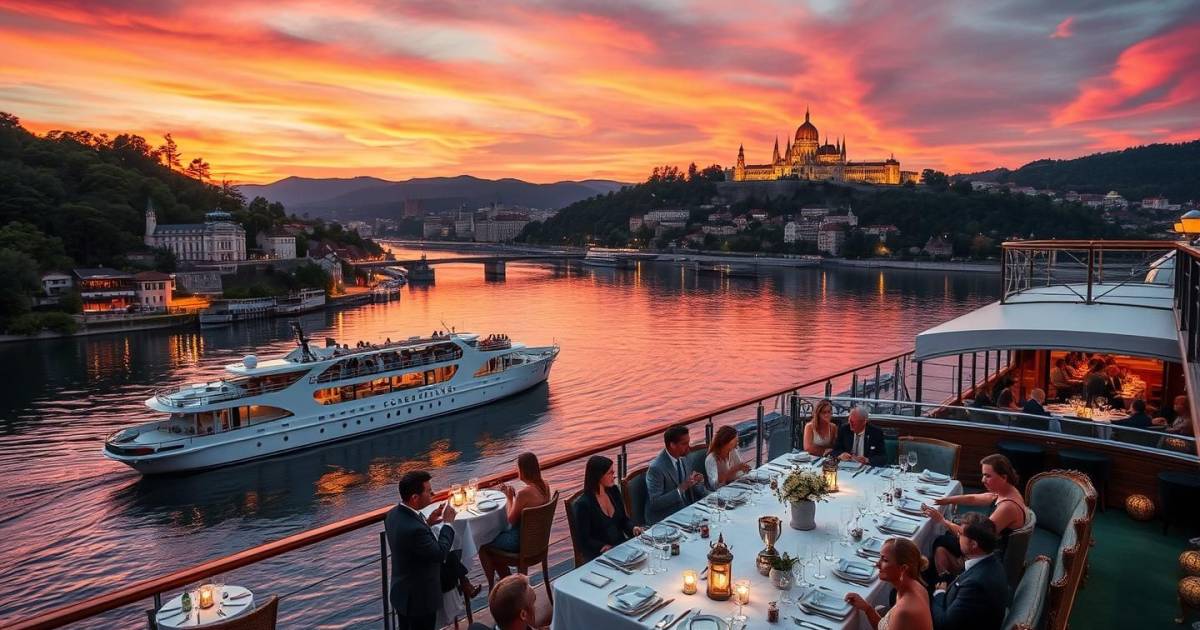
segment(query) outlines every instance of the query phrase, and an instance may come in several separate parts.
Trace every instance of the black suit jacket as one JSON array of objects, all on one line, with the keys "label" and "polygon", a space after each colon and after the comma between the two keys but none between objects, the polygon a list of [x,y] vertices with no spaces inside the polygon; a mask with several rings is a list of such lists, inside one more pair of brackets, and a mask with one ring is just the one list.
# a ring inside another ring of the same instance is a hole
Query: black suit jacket
[{"label": "black suit jacket", "polygon": [[385,534],[391,553],[391,570],[389,596],[393,607],[401,617],[412,617],[434,614],[438,610],[442,595],[440,574],[442,565],[450,551],[454,535],[452,526],[443,526],[436,537],[425,521],[406,506],[397,504],[385,517]]},{"label": "black suit jacket", "polygon": [[[869,461],[872,466],[882,466],[887,465],[887,456],[883,431],[869,423],[865,429],[864,444],[864,455]],[[844,452],[853,454],[854,434],[848,422],[840,427],[834,447],[832,456],[837,457]]]},{"label": "black suit jacket", "polygon": [[1031,398],[1026,401],[1021,413],[1032,415],[1048,416],[1050,415],[1041,404]]},{"label": "black suit jacket", "polygon": [[581,554],[589,561],[601,555],[601,549],[607,545],[616,546],[632,537],[634,524],[625,511],[623,500],[619,490],[614,486],[606,490],[614,508],[613,516],[609,517],[603,513],[595,496],[585,491],[574,504],[577,533]]},{"label": "black suit jacket", "polygon": [[991,554],[958,576],[945,592],[936,594],[931,604],[934,630],[1000,630],[1006,611],[1008,596],[1008,583],[1004,566],[996,554]]}]

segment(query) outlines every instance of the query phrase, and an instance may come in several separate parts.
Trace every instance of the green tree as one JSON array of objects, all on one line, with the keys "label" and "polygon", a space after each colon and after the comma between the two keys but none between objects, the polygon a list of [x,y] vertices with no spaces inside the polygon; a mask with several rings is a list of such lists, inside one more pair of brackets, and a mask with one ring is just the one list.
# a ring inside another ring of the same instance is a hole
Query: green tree
[{"label": "green tree", "polygon": [[184,171],[188,176],[202,182],[207,182],[210,178],[211,168],[209,164],[201,158],[197,157],[190,162]]},{"label": "green tree", "polygon": [[30,310],[32,303],[30,296],[40,290],[40,285],[36,261],[24,252],[7,248],[0,248],[0,268],[5,272],[0,274],[0,327],[7,328],[14,319]]},{"label": "green tree", "polygon": [[0,228],[0,248],[23,252],[35,261],[40,271],[63,270],[69,269],[73,264],[70,258],[66,255],[62,239],[48,236],[32,224],[18,221],[13,221]]},{"label": "green tree", "polygon": [[922,172],[922,182],[930,189],[936,191],[943,191],[949,187],[949,177],[943,172],[925,168]]},{"label": "green tree", "polygon": [[177,145],[169,132],[164,137],[164,144],[159,147],[158,151],[165,165],[169,170],[173,171],[181,168],[181,156]]}]

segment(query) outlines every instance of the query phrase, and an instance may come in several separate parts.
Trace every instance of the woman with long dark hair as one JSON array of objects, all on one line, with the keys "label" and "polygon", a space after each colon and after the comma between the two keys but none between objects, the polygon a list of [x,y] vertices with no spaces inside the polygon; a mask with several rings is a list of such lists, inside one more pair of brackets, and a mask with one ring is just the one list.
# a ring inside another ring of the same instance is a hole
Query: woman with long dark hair
[{"label": "woman with long dark hair", "polygon": [[728,424],[718,429],[708,447],[705,463],[706,482],[710,490],[715,490],[734,481],[743,474],[750,471],[750,465],[741,461],[737,450],[738,436],[736,429]]},{"label": "woman with long dark hair", "polygon": [[613,547],[635,536],[640,535],[642,531],[626,513],[622,496],[616,485],[615,472],[612,460],[604,456],[594,455],[586,462],[583,492],[574,505],[578,544],[582,556],[589,561],[599,556]]},{"label": "woman with long dark hair", "polygon": [[[507,484],[501,484],[500,489],[507,496],[507,520],[510,527],[499,534],[490,546],[500,550],[515,553],[519,552],[520,536],[520,521],[522,510],[547,503],[550,499],[551,493],[548,485],[542,477],[539,461],[533,452],[524,452],[516,459],[518,479],[525,485],[518,490]],[[504,561],[494,557],[485,548],[480,551],[480,563],[487,576],[493,572],[501,578],[510,574],[508,567]]]}]

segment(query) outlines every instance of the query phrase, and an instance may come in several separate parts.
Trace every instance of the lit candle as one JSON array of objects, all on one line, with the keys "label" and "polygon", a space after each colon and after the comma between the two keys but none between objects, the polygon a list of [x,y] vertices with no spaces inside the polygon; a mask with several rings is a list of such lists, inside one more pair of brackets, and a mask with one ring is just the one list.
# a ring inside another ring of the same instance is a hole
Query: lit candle
[{"label": "lit candle", "polygon": [[685,570],[683,573],[683,587],[682,591],[684,594],[691,595],[697,593],[697,575],[695,571],[691,570]]},{"label": "lit candle", "polygon": [[744,581],[739,581],[734,588],[735,602],[741,605],[749,605],[749,584]]},{"label": "lit candle", "polygon": [[728,585],[728,578],[726,574],[722,572],[718,572],[713,574],[712,579],[714,588],[725,589]]},{"label": "lit candle", "polygon": [[213,585],[209,584],[205,584],[199,588],[198,597],[198,604],[200,608],[205,609],[212,607],[214,603],[214,597],[215,589]]}]

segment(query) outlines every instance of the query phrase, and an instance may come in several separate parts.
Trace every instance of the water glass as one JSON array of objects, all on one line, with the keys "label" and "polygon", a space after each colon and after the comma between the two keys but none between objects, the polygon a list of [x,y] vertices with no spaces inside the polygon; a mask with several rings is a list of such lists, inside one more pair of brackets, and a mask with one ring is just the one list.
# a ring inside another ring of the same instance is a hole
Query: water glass
[{"label": "water glass", "polygon": [[665,542],[657,545],[657,550],[660,561],[658,569],[658,573],[662,574],[667,572],[666,564],[671,558],[671,542]]},{"label": "water glass", "polygon": [[832,562],[836,557],[834,551],[834,541],[829,541],[823,545],[824,547],[823,558],[828,562]]},{"label": "water glass", "polygon": [[641,571],[641,574],[646,575],[657,575],[656,565],[658,561],[659,554],[656,547],[652,546],[646,554],[645,562]]},{"label": "water glass", "polygon": [[469,505],[474,505],[477,499],[479,488],[479,478],[473,477],[468,479],[468,484],[466,488],[467,501]]},{"label": "water glass", "polygon": [[913,451],[909,451],[907,454],[907,461],[909,468],[910,472],[916,470],[918,466],[918,457],[917,453]]},{"label": "water glass", "polygon": [[817,580],[823,580],[827,577],[822,571],[822,557],[820,552],[816,550],[811,557],[811,566],[813,566],[813,578]]}]

